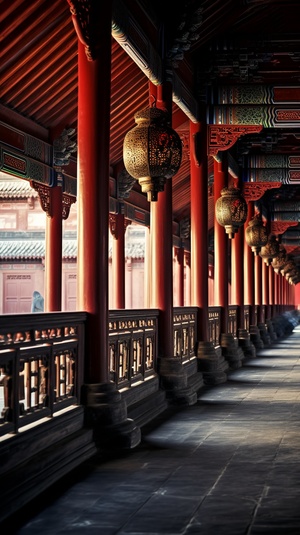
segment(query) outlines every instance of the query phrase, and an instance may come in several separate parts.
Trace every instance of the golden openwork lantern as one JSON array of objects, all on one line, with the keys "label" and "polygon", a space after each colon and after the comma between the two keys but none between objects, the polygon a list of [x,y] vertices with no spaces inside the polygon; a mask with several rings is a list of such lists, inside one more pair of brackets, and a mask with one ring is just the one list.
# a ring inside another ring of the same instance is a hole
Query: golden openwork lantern
[{"label": "golden openwork lantern", "polygon": [[182,154],[182,144],[179,135],[168,124],[169,115],[164,110],[154,107],[141,110],[135,114],[135,121],[137,125],[125,135],[123,147],[123,158],[126,171],[133,177],[138,180],[143,192],[147,193],[147,197],[148,201],[156,201],[158,192],[163,190],[166,179],[170,178],[176,174],[180,167]]},{"label": "golden openwork lantern", "polygon": [[296,276],[298,276],[299,273],[297,267],[294,267],[290,272],[286,273],[285,277],[288,282],[291,283]]},{"label": "golden openwork lantern", "polygon": [[292,255],[287,255],[286,257],[286,261],[282,267],[280,271],[282,275],[282,276],[286,277],[286,275],[292,272],[296,267],[295,261]]},{"label": "golden openwork lantern", "polygon": [[265,246],[268,240],[268,235],[266,227],[264,226],[261,218],[259,215],[255,215],[250,221],[248,226],[245,231],[245,240],[248,246],[250,246],[256,257],[260,253],[261,247]]},{"label": "golden openwork lantern", "polygon": [[296,273],[294,274],[296,275],[290,276],[288,280],[289,284],[294,285],[298,284],[300,281],[300,275],[299,268]]},{"label": "golden openwork lantern", "polygon": [[221,190],[221,197],[217,199],[215,207],[216,213],[216,218],[218,223],[223,226],[230,239],[234,238],[234,235],[245,222],[247,218],[247,203],[240,193],[240,189],[235,187],[226,187]]},{"label": "golden openwork lantern", "polygon": [[266,245],[262,246],[260,251],[259,254],[260,255],[267,266],[270,266],[273,258],[275,258],[279,253],[279,243],[274,235],[270,235],[266,244]]},{"label": "golden openwork lantern", "polygon": [[281,269],[284,265],[286,261],[286,250],[283,245],[280,245],[279,248],[279,252],[277,256],[273,258],[271,264],[277,274],[279,273]]}]

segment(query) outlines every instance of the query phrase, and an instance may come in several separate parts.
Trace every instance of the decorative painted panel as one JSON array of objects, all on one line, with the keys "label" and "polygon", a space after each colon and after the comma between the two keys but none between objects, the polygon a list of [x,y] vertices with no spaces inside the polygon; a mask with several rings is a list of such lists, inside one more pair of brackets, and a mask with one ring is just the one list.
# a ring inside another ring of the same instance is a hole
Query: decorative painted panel
[{"label": "decorative painted panel", "polygon": [[212,111],[212,124],[219,124],[244,125],[262,125],[265,127],[285,127],[287,128],[296,126],[300,124],[300,107],[279,107],[255,105],[234,105],[230,106],[226,105],[216,105]]},{"label": "decorative painted panel", "polygon": [[246,85],[228,86],[220,86],[218,89],[218,104],[239,104],[243,105],[254,104],[295,104],[300,103],[300,90],[299,86],[291,86],[287,87],[279,86],[256,85],[244,84]]}]

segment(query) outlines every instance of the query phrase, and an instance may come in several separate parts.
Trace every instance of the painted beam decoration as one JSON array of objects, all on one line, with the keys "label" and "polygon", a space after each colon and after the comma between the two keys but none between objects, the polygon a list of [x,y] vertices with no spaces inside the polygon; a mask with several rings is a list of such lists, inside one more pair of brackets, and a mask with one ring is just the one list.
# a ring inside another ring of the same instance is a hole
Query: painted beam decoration
[{"label": "painted beam decoration", "polygon": [[294,86],[285,87],[281,86],[268,86],[264,85],[244,84],[246,85],[232,86],[218,86],[218,103],[233,105],[239,104],[241,105],[258,104],[260,105],[265,104],[282,104],[287,105],[296,104],[300,105],[300,86]]},{"label": "painted beam decoration", "polygon": [[257,155],[245,156],[243,159],[243,173],[246,180],[252,182],[261,182],[266,181],[270,182],[275,181],[279,181],[283,184],[300,184],[300,156],[294,155],[283,155],[279,154],[263,155]]},{"label": "painted beam decoration", "polygon": [[219,105],[214,106],[212,119],[214,124],[245,125],[260,125],[267,128],[291,128],[300,125],[300,106],[274,106],[268,105],[264,106],[258,105]]},{"label": "painted beam decoration", "polygon": [[0,122],[0,169],[4,172],[14,175],[26,180],[33,180],[36,182],[50,186],[53,185],[55,172],[51,166],[52,162],[52,146],[31,136],[9,126],[4,123]]},{"label": "painted beam decoration", "polygon": [[256,85],[246,85],[244,86],[223,86],[219,88],[217,96],[217,104],[213,105],[210,111],[211,115],[210,122],[214,124],[229,124],[236,125],[259,124],[264,127],[273,128],[280,127],[291,128],[300,124],[300,88],[295,86],[285,87],[277,87]]}]

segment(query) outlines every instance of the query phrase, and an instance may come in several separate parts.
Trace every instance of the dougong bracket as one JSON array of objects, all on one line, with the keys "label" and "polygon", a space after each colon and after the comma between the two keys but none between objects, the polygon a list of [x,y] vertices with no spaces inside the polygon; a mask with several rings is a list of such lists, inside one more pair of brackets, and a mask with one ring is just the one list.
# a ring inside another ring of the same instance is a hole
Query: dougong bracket
[{"label": "dougong bracket", "polygon": [[67,0],[70,7],[70,11],[72,15],[72,19],[75,30],[79,40],[85,47],[87,59],[91,61],[95,60],[98,56],[100,51],[99,48],[99,33],[97,30],[97,22],[99,19],[99,4],[97,0]]},{"label": "dougong bracket", "polygon": [[239,138],[246,134],[260,133],[263,127],[262,125],[237,125],[224,124],[220,125],[208,125],[208,156],[216,156],[219,151],[223,151],[227,150],[232,147]]}]

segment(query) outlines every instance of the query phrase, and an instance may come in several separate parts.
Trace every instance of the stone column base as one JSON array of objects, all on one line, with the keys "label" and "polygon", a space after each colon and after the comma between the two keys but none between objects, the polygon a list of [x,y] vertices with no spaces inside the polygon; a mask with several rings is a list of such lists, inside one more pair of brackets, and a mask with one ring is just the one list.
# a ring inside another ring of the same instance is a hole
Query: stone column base
[{"label": "stone column base", "polygon": [[212,342],[198,341],[197,344],[197,354],[198,370],[202,372],[203,376],[204,383],[208,385],[212,385],[219,384],[223,383],[227,381],[227,376],[226,372],[229,368],[229,365],[225,358],[223,357],[221,348],[215,348]]},{"label": "stone column base", "polygon": [[246,358],[255,358],[256,356],[256,349],[253,343],[250,338],[250,335],[246,329],[239,328],[238,333],[238,341],[239,345],[242,349]]},{"label": "stone column base", "polygon": [[258,323],[258,327],[260,332],[260,336],[263,342],[265,348],[271,344],[271,339],[269,334],[265,323]]},{"label": "stone column base", "polygon": [[228,361],[229,367],[232,370],[240,368],[242,365],[242,361],[244,360],[245,356],[241,348],[238,344],[238,340],[230,333],[222,333],[220,339],[220,344],[222,349],[222,353],[226,360]]},{"label": "stone column base", "polygon": [[250,333],[250,338],[254,345],[257,350],[262,349],[264,348],[264,344],[261,338],[260,331],[257,325],[250,325],[249,329]]},{"label": "stone column base", "polygon": [[274,327],[271,319],[269,319],[266,321],[267,329],[272,343],[273,342],[277,340],[277,335],[274,329]]},{"label": "stone column base", "polygon": [[134,420],[128,418],[126,402],[122,398],[121,394],[117,389],[115,383],[98,383],[96,384],[87,384],[83,386],[83,403],[85,407],[85,425],[93,430],[93,436],[97,448],[110,449],[131,449],[137,446],[141,440],[141,429],[135,424]]},{"label": "stone column base", "polygon": [[[201,374],[199,372],[199,380],[189,381],[188,376],[183,366],[181,359],[176,357],[160,357],[158,360],[158,371],[162,388],[166,391],[166,396],[170,403],[184,405],[192,405],[196,403],[198,398],[197,393],[203,384],[203,379]],[[193,378],[197,380],[197,377]]]}]

